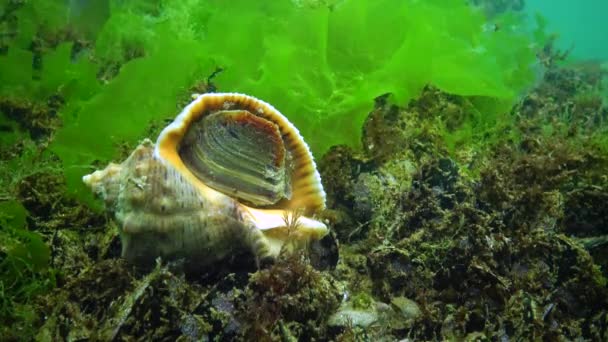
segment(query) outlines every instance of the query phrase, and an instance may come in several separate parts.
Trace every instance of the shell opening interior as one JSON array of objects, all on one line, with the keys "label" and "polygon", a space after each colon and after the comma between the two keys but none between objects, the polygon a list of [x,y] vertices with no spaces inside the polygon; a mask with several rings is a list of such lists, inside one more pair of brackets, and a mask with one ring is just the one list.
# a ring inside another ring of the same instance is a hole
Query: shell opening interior
[{"label": "shell opening interior", "polygon": [[221,192],[243,200],[255,206],[270,206],[291,197],[291,175],[293,171],[289,154],[285,147],[279,128],[275,123],[244,110],[221,110],[202,117],[191,125],[179,145],[178,152],[186,167],[207,185]]}]

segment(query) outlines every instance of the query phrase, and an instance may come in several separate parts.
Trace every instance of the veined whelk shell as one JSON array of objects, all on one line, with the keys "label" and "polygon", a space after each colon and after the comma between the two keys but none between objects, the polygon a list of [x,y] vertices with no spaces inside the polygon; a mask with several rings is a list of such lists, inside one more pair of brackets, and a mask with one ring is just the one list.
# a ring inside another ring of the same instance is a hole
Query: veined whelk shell
[{"label": "veined whelk shell", "polygon": [[[286,241],[304,243],[322,238],[328,231],[325,224],[308,216],[325,207],[325,194],[311,152],[296,128],[279,112],[269,104],[250,96],[234,93],[211,93],[198,96],[160,134],[155,145],[146,138],[122,164],[111,163],[105,168],[83,177],[83,181],[104,200],[107,208],[113,212],[121,228],[122,256],[135,264],[149,263],[160,256],[164,259],[182,258],[196,266],[208,265],[244,248],[250,249],[259,261],[277,257]],[[296,209],[304,214],[288,227],[286,221],[293,220]]]}]

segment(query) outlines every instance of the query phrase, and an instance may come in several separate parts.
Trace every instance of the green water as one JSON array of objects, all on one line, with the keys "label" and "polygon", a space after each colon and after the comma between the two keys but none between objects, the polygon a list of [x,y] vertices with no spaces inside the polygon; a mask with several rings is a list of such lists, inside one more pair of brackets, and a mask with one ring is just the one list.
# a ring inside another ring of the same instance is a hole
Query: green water
[{"label": "green water", "polygon": [[581,59],[595,59],[608,60],[608,24],[606,20],[606,13],[608,13],[608,2],[600,0],[583,0],[574,2],[566,0],[545,1],[543,0],[531,0],[526,2],[526,10],[530,13],[541,13],[549,22],[549,30],[559,33],[559,47],[563,49],[569,49],[573,47],[572,55]]}]

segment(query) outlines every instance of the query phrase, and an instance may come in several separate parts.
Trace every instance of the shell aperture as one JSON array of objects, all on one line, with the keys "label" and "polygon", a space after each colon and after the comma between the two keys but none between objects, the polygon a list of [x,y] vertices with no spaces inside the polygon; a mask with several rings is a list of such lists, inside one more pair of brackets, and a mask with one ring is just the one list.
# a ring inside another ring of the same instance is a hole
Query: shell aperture
[{"label": "shell aperture", "polygon": [[289,158],[276,124],[243,110],[227,110],[217,112],[204,117],[190,126],[179,146],[179,154],[190,171],[209,186],[224,193],[244,200],[255,206],[266,206],[274,204],[284,198],[289,199],[291,195],[289,179],[292,171],[288,162]]},{"label": "shell aperture", "polygon": [[[239,188],[226,190],[235,183],[223,183],[225,189],[218,187],[214,188],[213,182],[208,183],[195,174],[202,171],[196,166],[186,164],[196,161],[196,157],[192,159],[193,155],[184,159],[180,154],[180,149],[184,144],[182,143],[196,123],[219,112],[238,111],[247,111],[250,115],[244,116],[242,124],[232,123],[233,126],[239,126],[238,130],[244,136],[249,136],[249,139],[257,133],[244,133],[247,129],[256,128],[259,134],[270,131],[269,125],[276,126],[280,135],[280,142],[278,141],[279,135],[272,133],[273,138],[264,138],[267,144],[275,147],[284,146],[285,152],[285,158],[286,185],[288,189],[284,192],[284,199],[268,207],[280,209],[303,210],[306,215],[325,208],[325,193],[310,150],[295,126],[275,108],[266,102],[247,95],[236,93],[211,93],[201,95],[187,106],[177,117],[173,122],[162,131],[157,140],[155,154],[168,161],[182,172],[202,181],[204,186],[238,198]],[[224,149],[240,149],[242,142],[236,139],[230,142],[224,139],[224,144],[231,144]],[[273,153],[266,151],[265,157],[270,159]],[[225,162],[227,158],[219,155],[215,157]],[[237,180],[236,184],[240,187],[241,181]],[[257,153],[263,153],[258,146]],[[200,153],[208,153],[201,148]],[[233,121],[229,119],[222,119],[226,121]],[[260,200],[265,196],[258,196]]]}]

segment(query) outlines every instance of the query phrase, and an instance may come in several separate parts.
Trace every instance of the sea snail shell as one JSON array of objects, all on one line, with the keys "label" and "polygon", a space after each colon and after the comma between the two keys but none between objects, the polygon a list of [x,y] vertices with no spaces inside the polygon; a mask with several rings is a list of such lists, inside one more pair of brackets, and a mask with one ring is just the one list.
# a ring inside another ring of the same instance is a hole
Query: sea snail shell
[{"label": "sea snail shell", "polygon": [[[311,152],[296,128],[280,113],[269,104],[247,95],[232,93],[213,93],[199,96],[182,111],[173,122],[162,131],[155,144],[146,138],[122,164],[111,163],[104,169],[83,177],[83,181],[104,200],[108,209],[114,212],[121,228],[122,256],[133,263],[148,263],[160,256],[166,259],[182,258],[198,266],[208,265],[244,248],[251,250],[258,260],[275,258],[288,241],[292,247],[325,237],[328,231],[325,224],[309,216],[325,208],[325,195]],[[288,226],[289,217],[297,210],[303,214]]]}]

